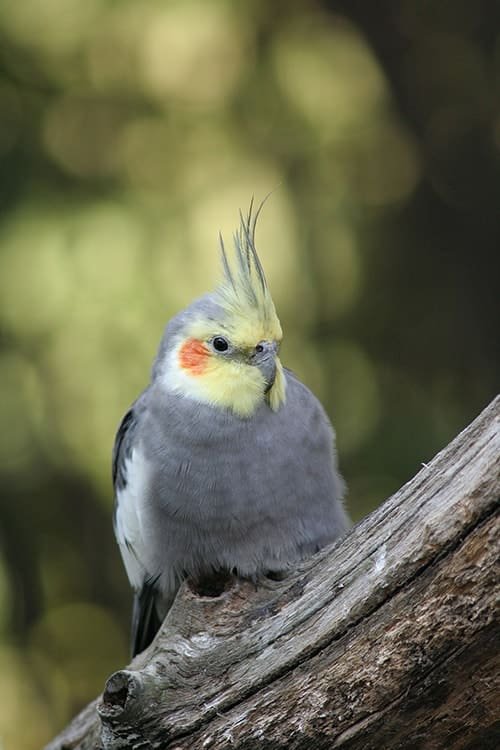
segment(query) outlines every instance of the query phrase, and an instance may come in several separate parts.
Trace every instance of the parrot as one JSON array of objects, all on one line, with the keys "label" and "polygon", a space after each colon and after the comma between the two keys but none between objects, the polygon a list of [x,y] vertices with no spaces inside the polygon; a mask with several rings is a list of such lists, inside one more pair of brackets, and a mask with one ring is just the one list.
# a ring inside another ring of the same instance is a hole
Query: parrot
[{"label": "parrot", "polygon": [[256,224],[262,205],[254,212],[253,200],[246,216],[242,212],[230,254],[220,234],[222,278],[215,290],[197,299],[168,322],[161,339],[148,386],[127,411],[117,431],[112,455],[112,474],[115,497],[113,527],[125,569],[134,595],[131,632],[132,657],[151,644],[185,579],[203,579],[222,571],[255,582],[262,576],[285,576],[291,568],[345,534],[351,523],[344,506],[345,485],[338,468],[334,429],[317,397],[279,360],[282,329],[255,244]]}]

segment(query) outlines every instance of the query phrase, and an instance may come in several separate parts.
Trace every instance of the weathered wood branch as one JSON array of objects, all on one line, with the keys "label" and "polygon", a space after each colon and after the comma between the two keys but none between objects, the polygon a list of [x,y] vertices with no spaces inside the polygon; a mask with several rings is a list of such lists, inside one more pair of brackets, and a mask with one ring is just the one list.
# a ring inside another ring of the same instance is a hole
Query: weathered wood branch
[{"label": "weathered wood branch", "polygon": [[319,554],[283,582],[264,581],[257,587],[239,581],[217,598],[201,598],[184,585],[154,644],[125,670],[110,676],[103,695],[83,711],[65,731],[48,746],[50,750],[138,748],[259,750],[263,748],[364,750],[390,748],[466,750],[500,747],[500,686],[498,598],[500,463],[500,396],[481,415],[409,483],[353,529],[344,540]]}]

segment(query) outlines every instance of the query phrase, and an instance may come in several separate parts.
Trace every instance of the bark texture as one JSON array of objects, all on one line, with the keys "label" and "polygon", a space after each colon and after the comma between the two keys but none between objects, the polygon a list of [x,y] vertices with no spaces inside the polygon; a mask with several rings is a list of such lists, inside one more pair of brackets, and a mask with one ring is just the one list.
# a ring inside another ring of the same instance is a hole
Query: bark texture
[{"label": "bark texture", "polygon": [[410,748],[414,750],[486,750],[500,747],[500,688],[498,592],[500,465],[500,396],[478,418],[399,491],[353,529],[345,539],[320,553],[283,582],[263,581],[256,587],[237,580],[219,598],[200,597],[185,584],[154,643],[127,668],[110,676],[102,696],[84,710],[63,733],[47,747],[51,750],[86,750],[128,748],[275,750]]}]

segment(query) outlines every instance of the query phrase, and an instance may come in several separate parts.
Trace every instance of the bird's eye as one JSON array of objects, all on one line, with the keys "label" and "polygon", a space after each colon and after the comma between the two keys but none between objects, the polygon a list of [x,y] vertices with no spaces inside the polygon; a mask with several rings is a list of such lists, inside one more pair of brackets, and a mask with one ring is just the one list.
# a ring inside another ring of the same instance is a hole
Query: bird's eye
[{"label": "bird's eye", "polygon": [[255,351],[258,353],[262,353],[264,350],[264,346],[261,344],[257,344],[255,348]]},{"label": "bird's eye", "polygon": [[230,347],[229,346],[228,342],[224,337],[218,336],[214,338],[212,343],[213,347],[216,351],[221,352],[228,351],[226,350]]}]

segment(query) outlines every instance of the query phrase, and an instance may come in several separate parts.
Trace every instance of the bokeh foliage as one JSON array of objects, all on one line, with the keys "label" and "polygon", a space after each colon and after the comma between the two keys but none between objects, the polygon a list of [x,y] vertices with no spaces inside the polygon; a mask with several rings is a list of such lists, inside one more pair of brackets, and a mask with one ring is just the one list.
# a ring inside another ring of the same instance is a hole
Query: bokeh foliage
[{"label": "bokeh foliage", "polygon": [[341,467],[350,487],[349,508],[358,520],[413,474],[485,405],[497,387],[500,193],[500,9],[491,2],[350,2],[191,0],[0,0],[0,483],[0,747],[29,750],[39,747],[100,689],[106,676],[127,661],[129,591],[111,532],[110,450],[119,418],[145,383],[164,322],[217,280],[217,231],[230,238],[242,207],[276,189],[262,213],[257,242],[285,330],[283,358],[319,395],[337,428]]}]

